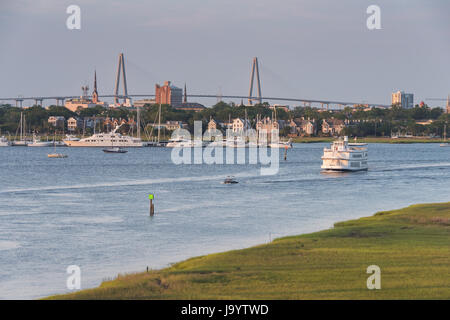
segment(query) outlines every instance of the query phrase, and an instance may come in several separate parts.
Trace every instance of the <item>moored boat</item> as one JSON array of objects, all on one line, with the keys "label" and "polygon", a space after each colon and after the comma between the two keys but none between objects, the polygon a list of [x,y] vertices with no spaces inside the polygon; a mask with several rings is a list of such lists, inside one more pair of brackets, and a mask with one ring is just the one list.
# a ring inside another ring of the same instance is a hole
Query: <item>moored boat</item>
[{"label": "moored boat", "polygon": [[114,130],[109,133],[101,133],[95,134],[89,137],[78,140],[74,139],[67,139],[63,140],[66,145],[70,147],[110,147],[113,145],[119,147],[143,147],[144,144],[140,138],[135,138],[130,136],[122,135],[116,131],[121,127],[117,126]]},{"label": "moored boat", "polygon": [[10,146],[10,142],[9,141],[6,137],[2,136],[0,138],[0,147],[3,147]]},{"label": "moored boat", "polygon": [[33,141],[28,144],[29,147],[50,147],[54,144],[53,143],[52,141],[41,141],[34,133],[33,135]]},{"label": "moored boat", "polygon": [[125,153],[129,151],[123,149],[119,147],[110,147],[112,148],[103,149],[103,152],[108,153]]}]

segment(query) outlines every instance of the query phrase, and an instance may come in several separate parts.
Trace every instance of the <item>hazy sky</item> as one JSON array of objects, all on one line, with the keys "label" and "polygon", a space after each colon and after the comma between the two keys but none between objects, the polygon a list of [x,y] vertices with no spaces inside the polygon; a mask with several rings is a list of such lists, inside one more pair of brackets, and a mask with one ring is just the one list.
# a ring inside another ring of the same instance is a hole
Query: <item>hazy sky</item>
[{"label": "hazy sky", "polygon": [[[446,97],[450,90],[450,1],[446,0],[310,0],[124,0],[0,0],[0,97],[44,95],[79,95],[82,84],[88,84],[92,88],[94,68],[97,73],[100,94],[113,94],[118,55],[122,51],[125,57],[129,93],[153,93],[155,84],[168,79],[181,88],[187,83],[188,93],[243,95],[248,93],[251,63],[253,56],[259,57],[263,96],[274,96],[359,101],[390,104],[390,93],[398,89],[415,93],[415,103],[430,97]],[[81,7],[81,30],[67,30],[66,25],[66,8],[73,3]],[[368,30],[366,26],[366,8],[373,3],[381,7],[381,30]],[[200,102],[209,104],[216,103],[214,99]]]}]

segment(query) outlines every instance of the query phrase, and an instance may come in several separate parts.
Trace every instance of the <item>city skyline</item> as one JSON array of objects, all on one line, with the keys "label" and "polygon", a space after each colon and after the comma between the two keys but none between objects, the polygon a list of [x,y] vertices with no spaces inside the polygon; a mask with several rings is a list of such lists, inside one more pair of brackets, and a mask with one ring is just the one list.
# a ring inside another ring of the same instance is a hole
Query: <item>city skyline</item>
[{"label": "city skyline", "polygon": [[[81,30],[68,30],[64,24],[68,16],[64,10],[72,3],[68,1],[9,1],[1,5],[2,27],[0,33],[5,49],[0,54],[2,70],[8,75],[0,81],[0,96],[78,95],[81,85],[92,84],[93,70],[97,70],[99,94],[113,94],[118,52],[124,52],[127,68],[127,77],[130,93],[153,93],[155,84],[169,79],[180,88],[187,82],[191,94],[199,93],[233,95],[247,95],[253,56],[258,56],[263,96],[277,96],[384,103],[389,104],[392,92],[399,90],[415,93],[415,104],[429,97],[445,98],[449,92],[450,74],[446,56],[450,49],[448,41],[450,26],[442,8],[450,5],[441,0],[426,4],[422,1],[396,2],[378,1],[381,11],[381,30],[367,30],[366,25],[366,8],[372,3],[368,1],[345,1],[338,4],[324,0],[317,4],[304,2],[284,1],[275,5],[263,0],[257,4],[246,1],[239,1],[240,11],[233,10],[233,6],[221,1],[200,6],[197,1],[166,3],[157,0],[145,5],[137,0],[128,3],[97,1],[96,5],[85,1],[78,1],[81,11]],[[430,105],[446,105],[442,102]]]}]

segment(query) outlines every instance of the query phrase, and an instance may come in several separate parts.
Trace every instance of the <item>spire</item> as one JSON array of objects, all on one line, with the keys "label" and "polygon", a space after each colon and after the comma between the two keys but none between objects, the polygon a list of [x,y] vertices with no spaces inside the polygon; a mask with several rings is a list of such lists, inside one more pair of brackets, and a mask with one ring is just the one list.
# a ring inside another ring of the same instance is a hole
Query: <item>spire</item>
[{"label": "spire", "polygon": [[187,93],[186,84],[185,82],[184,89],[184,99],[183,103],[187,103]]},{"label": "spire", "polygon": [[96,70],[95,69],[94,76],[94,87],[92,95],[92,99],[94,103],[98,103],[99,102],[98,98],[97,85]]},{"label": "spire", "polygon": [[94,90],[96,93],[97,89],[97,82],[96,73],[96,69],[94,72]]}]

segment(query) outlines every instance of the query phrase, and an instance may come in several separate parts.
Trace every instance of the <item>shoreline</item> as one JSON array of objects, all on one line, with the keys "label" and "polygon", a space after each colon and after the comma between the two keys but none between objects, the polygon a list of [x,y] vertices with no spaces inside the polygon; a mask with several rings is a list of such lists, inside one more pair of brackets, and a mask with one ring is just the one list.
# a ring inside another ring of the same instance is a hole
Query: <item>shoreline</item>
[{"label": "shoreline", "polygon": [[[439,138],[388,138],[378,137],[380,138],[370,137],[358,137],[356,142],[361,143],[374,143],[397,144],[402,144],[425,143],[444,143],[443,139]],[[333,137],[296,137],[291,139],[293,143],[329,143],[337,139]],[[354,142],[353,139],[349,137],[349,142]]]},{"label": "shoreline", "polygon": [[[447,251],[450,246],[450,202],[446,203],[412,205],[402,209],[379,212],[369,217],[335,223],[333,228],[311,233],[275,239],[269,243],[243,249],[228,251],[190,258],[163,269],[117,276],[114,280],[104,282],[98,287],[61,295],[50,296],[43,299],[415,299],[450,299],[450,279],[443,280],[441,275],[449,272],[450,258]],[[383,290],[368,290],[365,286],[367,276],[365,267],[379,263],[383,276]],[[426,261],[435,261],[434,266]]]}]

